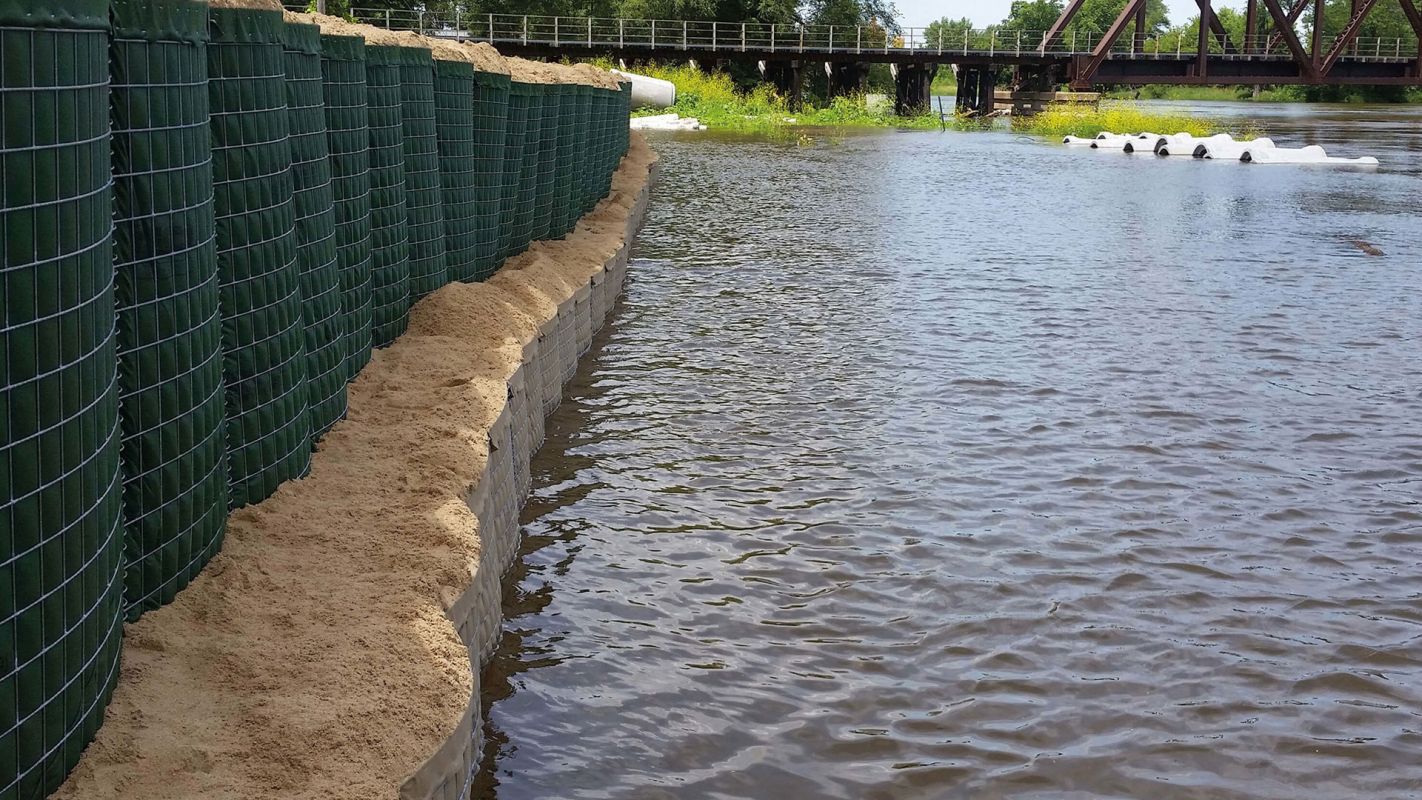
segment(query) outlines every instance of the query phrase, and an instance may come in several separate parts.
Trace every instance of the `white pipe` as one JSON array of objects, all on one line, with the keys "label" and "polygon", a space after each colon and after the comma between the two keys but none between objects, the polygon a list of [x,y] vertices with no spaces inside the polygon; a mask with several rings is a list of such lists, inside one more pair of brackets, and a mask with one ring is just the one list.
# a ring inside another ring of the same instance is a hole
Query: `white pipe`
[{"label": "white pipe", "polygon": [[1122,149],[1127,142],[1131,140],[1131,137],[1124,135],[1112,135],[1108,137],[1098,136],[1090,145],[1092,149],[1107,149],[1118,150]]},{"label": "white pipe", "polygon": [[1261,137],[1254,140],[1243,142],[1231,140],[1227,141],[1205,142],[1198,144],[1193,152],[1193,157],[1217,160],[1239,160],[1245,151],[1252,148],[1257,150],[1275,147],[1274,141],[1265,137]]},{"label": "white pipe", "polygon": [[1281,148],[1270,148],[1248,149],[1241,155],[1240,160],[1246,163],[1269,164],[1309,164],[1332,165],[1376,166],[1380,163],[1373,157],[1367,157],[1352,159],[1347,158],[1329,157],[1321,146],[1308,146],[1299,149]]},{"label": "white pipe", "polygon": [[1130,137],[1122,144],[1121,148],[1124,153],[1133,154],[1138,152],[1153,151],[1155,140],[1159,138],[1158,134],[1150,133],[1142,133]]},{"label": "white pipe", "polygon": [[1159,156],[1165,157],[1174,156],[1182,156],[1189,157],[1193,156],[1196,147],[1202,144],[1213,142],[1226,142],[1233,141],[1233,137],[1227,133],[1204,137],[1196,137],[1187,133],[1163,137],[1157,141],[1155,152]]},{"label": "white pipe", "polygon": [[1083,138],[1069,135],[1069,136],[1064,137],[1062,144],[1070,146],[1092,146],[1096,140],[1094,139]]},{"label": "white pipe", "polygon": [[669,81],[614,69],[610,71],[632,82],[631,99],[633,108],[666,108],[675,104],[677,93],[675,85]]}]

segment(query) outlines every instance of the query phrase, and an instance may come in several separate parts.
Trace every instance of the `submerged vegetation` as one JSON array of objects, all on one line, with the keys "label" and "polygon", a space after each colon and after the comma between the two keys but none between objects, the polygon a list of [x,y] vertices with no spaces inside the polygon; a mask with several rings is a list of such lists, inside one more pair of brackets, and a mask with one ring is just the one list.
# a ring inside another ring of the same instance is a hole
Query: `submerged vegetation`
[{"label": "submerged vegetation", "polygon": [[797,127],[864,127],[935,128],[941,124],[936,113],[904,118],[893,114],[892,101],[870,105],[863,95],[841,96],[822,103],[807,97],[804,109],[792,111],[787,100],[766,84],[759,84],[748,90],[739,90],[731,77],[723,72],[706,72],[695,67],[683,66],[642,66],[635,69],[638,73],[670,81],[677,86],[677,102],[672,108],[641,111],[639,115],[674,112],[684,117],[696,117],[713,129],[758,132]]},{"label": "submerged vegetation", "polygon": [[1187,133],[1201,137],[1223,132],[1246,136],[1254,134],[1252,130],[1230,125],[1202,116],[1180,113],[1160,112],[1127,103],[1107,102],[1096,108],[1089,105],[1059,103],[1034,116],[1013,118],[1013,129],[1021,132],[1052,137],[1076,136],[1090,137],[1102,132],[1122,133],[1148,131],[1163,134]]}]

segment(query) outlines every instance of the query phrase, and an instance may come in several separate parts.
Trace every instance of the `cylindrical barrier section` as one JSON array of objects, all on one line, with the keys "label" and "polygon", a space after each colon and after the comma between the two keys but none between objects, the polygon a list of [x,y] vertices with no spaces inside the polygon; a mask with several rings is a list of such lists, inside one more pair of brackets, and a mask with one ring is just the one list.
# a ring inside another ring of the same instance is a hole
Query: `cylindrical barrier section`
[{"label": "cylindrical barrier section", "polygon": [[306,390],[306,366],[299,267],[297,263],[282,39],[285,25],[281,11],[216,6],[210,9],[210,42],[208,52],[218,264],[222,298],[230,502],[233,508],[265,499],[284,481],[302,476],[309,467],[311,449]]},{"label": "cylindrical barrier section", "polygon": [[524,252],[533,238],[535,204],[543,128],[542,121],[544,113],[546,91],[544,84],[529,84],[530,92],[518,181],[513,239],[509,257]]},{"label": "cylindrical barrier section", "polygon": [[479,71],[475,73],[476,94],[474,112],[474,129],[476,158],[477,228],[477,244],[472,272],[473,280],[485,280],[493,274],[500,260],[501,203],[504,183],[504,160],[509,114],[510,77],[506,74]]},{"label": "cylindrical barrier section", "polygon": [[433,63],[430,51],[422,47],[399,46],[397,50],[400,60],[404,166],[409,254],[409,305],[443,286],[446,280],[445,229],[443,214],[443,193],[439,160]]},{"label": "cylindrical barrier section", "polygon": [[591,87],[581,84],[573,87],[577,98],[575,117],[575,123],[577,128],[575,154],[576,169],[573,214],[573,226],[589,207],[588,202],[591,195],[591,178],[593,171],[592,158],[594,151],[591,145],[591,139],[594,131],[592,113],[592,98],[595,90]]},{"label": "cylindrical barrier section", "polygon": [[477,166],[474,138],[474,67],[466,61],[446,60],[442,57],[435,60],[435,100],[437,120],[439,166],[443,193],[443,212],[445,232],[446,281],[472,281],[475,274],[478,237],[476,174]]},{"label": "cylindrical barrier section", "polygon": [[552,212],[555,189],[554,184],[557,165],[561,108],[560,102],[561,84],[544,84],[542,88],[541,103],[542,107],[539,151],[536,162],[536,176],[530,239],[537,240],[553,238]]},{"label": "cylindrical barrier section", "polygon": [[500,203],[499,262],[515,254],[514,245],[517,223],[517,210],[529,107],[534,90],[531,84],[518,81],[511,81],[507,110],[507,123],[503,154],[501,198]]},{"label": "cylindrical barrier section", "polygon": [[369,361],[371,349],[371,195],[369,175],[368,125],[365,40],[358,36],[323,34],[321,38],[323,84],[335,227],[335,247],[341,288],[346,378],[351,381]]},{"label": "cylindrical barrier section", "polygon": [[572,229],[575,218],[573,214],[575,189],[574,185],[575,165],[577,95],[573,86],[560,83],[556,88],[558,108],[558,140],[550,228],[550,238],[562,238]]},{"label": "cylindrical barrier section", "polygon": [[370,225],[371,344],[375,348],[387,346],[406,330],[408,324],[409,296],[409,258],[404,170],[404,142],[401,103],[401,47],[366,45],[369,151]]},{"label": "cylindrical barrier section", "polygon": [[99,727],[117,675],[122,616],[122,496],[116,351],[109,103],[109,9],[107,0],[25,0],[0,3],[0,70],[4,115],[0,141],[0,248],[0,309],[0,418],[5,426],[0,446],[0,612],[0,798],[42,798],[58,786]]},{"label": "cylindrical barrier section", "polygon": [[216,256],[206,51],[208,20],[206,4],[189,0],[114,0],[112,5],[111,106],[115,230],[114,251],[124,486],[126,609],[130,619],[172,600],[197,574],[221,546],[228,507],[220,290]]},{"label": "cylindrical barrier section", "polygon": [[337,261],[331,166],[327,132],[321,56],[321,35],[318,25],[288,22],[285,32],[286,87],[292,161],[293,201],[305,337],[309,426],[315,441],[345,416],[347,404],[347,344],[340,269]]}]

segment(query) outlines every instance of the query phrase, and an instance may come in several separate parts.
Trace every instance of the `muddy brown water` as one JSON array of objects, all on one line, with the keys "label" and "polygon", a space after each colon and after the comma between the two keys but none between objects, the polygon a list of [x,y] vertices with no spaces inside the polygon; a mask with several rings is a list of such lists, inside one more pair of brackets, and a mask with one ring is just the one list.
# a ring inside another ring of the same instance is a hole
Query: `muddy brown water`
[{"label": "muddy brown water", "polygon": [[550,423],[525,518],[523,561],[509,579],[503,647],[485,675],[489,743],[478,798],[1422,798],[1422,235],[1422,111],[1241,105],[1215,111],[1259,115],[1282,145],[1316,144],[1385,161],[1376,173],[1219,164],[1075,152],[1004,133],[817,134],[814,144],[702,134],[657,138],[663,169],[621,308]]}]

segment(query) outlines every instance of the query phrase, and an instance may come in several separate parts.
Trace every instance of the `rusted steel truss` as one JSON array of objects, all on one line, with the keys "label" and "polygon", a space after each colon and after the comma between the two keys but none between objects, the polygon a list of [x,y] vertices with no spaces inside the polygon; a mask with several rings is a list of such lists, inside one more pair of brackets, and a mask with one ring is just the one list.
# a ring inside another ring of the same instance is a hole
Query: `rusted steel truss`
[{"label": "rusted steel truss", "polygon": [[1102,64],[1110,54],[1112,48],[1133,20],[1138,20],[1146,5],[1146,0],[1130,0],[1098,43],[1077,73],[1075,82],[1079,84],[1090,83]]}]

